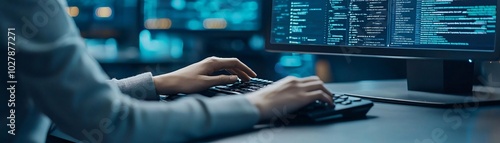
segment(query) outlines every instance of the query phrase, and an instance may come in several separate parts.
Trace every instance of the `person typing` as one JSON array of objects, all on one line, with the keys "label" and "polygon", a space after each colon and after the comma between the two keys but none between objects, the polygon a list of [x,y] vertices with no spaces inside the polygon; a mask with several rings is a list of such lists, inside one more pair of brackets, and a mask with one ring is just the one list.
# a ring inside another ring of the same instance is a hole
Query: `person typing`
[{"label": "person typing", "polygon": [[[289,113],[314,101],[319,100],[331,104],[330,92],[323,87],[323,82],[317,77],[298,78],[288,77],[274,83],[258,91],[241,96],[228,96],[212,98],[187,98],[169,103],[151,102],[159,99],[158,94],[195,93],[216,85],[231,83],[240,79],[245,81],[257,76],[251,69],[237,59],[211,57],[176,71],[156,76],[146,73],[122,80],[110,80],[95,60],[86,54],[84,43],[75,24],[65,12],[66,4],[64,0],[8,0],[0,2],[0,26],[3,30],[14,26],[19,33],[16,37],[18,90],[16,98],[16,135],[2,134],[2,138],[9,142],[45,142],[51,123],[55,124],[61,131],[80,141],[95,142],[181,142],[250,128],[260,120],[265,120],[275,116],[271,109],[286,109]],[[235,75],[226,75],[210,76],[214,71],[227,70]]]}]

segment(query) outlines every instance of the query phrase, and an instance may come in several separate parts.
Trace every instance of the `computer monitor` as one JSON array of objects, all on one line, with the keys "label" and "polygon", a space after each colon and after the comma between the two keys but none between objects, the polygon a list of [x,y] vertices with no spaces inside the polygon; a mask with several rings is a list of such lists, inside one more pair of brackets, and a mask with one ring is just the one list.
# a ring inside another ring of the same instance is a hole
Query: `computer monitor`
[{"label": "computer monitor", "polygon": [[[400,101],[411,101],[415,103],[447,105],[451,103],[463,102],[463,98],[452,96],[448,98],[437,98],[436,96],[412,91],[422,91],[435,93],[456,94],[471,94],[473,79],[473,60],[489,60],[498,59],[500,50],[496,42],[500,38],[497,34],[497,6],[500,0],[360,0],[271,0],[266,2],[265,12],[270,14],[265,17],[266,47],[267,51],[290,52],[299,52],[351,56],[359,56],[401,58],[409,59],[407,63],[407,88],[396,91],[399,95],[393,94],[389,97],[386,95],[362,96],[366,97],[392,99]],[[421,98],[425,96],[430,98]]]},{"label": "computer monitor", "polygon": [[[237,51],[245,54],[244,50],[249,51],[256,49],[263,50],[264,40],[262,34],[262,0],[143,0],[141,3],[142,18],[141,19],[140,45],[141,56],[146,60],[153,61],[164,59],[171,61],[176,60],[187,61],[183,58],[192,57],[186,54],[200,53],[203,54],[210,54],[207,52],[216,52],[220,53]],[[211,49],[206,52],[198,52],[207,49]],[[199,55],[203,57],[208,55]],[[192,52],[185,50],[192,50]]]},{"label": "computer monitor", "polygon": [[144,14],[144,28],[149,29],[177,30],[196,31],[205,31],[209,30],[214,31],[256,31],[261,29],[261,0],[144,0],[143,12]]},{"label": "computer monitor", "polygon": [[136,31],[138,28],[138,13],[137,0],[107,0],[103,1],[95,0],[67,0],[68,6],[67,11],[69,15],[73,18],[81,33],[83,37],[88,38],[112,38],[123,39],[124,41],[131,40],[127,38],[137,38],[129,31]]},{"label": "computer monitor", "polygon": [[137,38],[139,26],[139,22],[137,0],[67,0],[68,8],[66,9],[69,16],[73,18],[82,36],[85,40],[89,54],[101,62],[116,62],[126,58],[120,56],[119,52],[124,49],[135,48],[138,46],[138,38]]}]

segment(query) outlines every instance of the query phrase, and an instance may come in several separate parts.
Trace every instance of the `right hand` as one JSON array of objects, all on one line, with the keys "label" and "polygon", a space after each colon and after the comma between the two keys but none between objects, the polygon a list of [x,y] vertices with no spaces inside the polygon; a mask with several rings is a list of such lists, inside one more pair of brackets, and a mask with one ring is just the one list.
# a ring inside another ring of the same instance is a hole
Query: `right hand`
[{"label": "right hand", "polygon": [[316,76],[304,78],[287,77],[272,84],[255,92],[250,93],[246,96],[248,100],[258,108],[260,112],[260,119],[263,120],[270,119],[274,114],[272,110],[276,109],[279,111],[284,111],[281,109],[286,109],[286,113],[292,112],[316,100],[319,100],[328,103],[332,105],[331,93],[323,86],[323,82]]}]

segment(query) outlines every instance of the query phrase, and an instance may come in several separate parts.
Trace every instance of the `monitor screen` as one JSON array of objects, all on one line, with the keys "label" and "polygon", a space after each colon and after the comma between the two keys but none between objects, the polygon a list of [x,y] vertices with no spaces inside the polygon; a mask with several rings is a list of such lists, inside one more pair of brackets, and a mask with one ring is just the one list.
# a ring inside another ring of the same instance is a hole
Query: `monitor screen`
[{"label": "monitor screen", "polygon": [[272,13],[270,29],[270,44],[308,45],[330,46],[347,46],[373,48],[418,49],[435,50],[494,51],[496,23],[496,11],[497,0],[272,0]]},{"label": "monitor screen", "polygon": [[129,37],[134,30],[138,29],[137,20],[138,20],[137,13],[138,12],[137,5],[137,0],[67,0],[68,7],[66,12],[73,18],[81,33],[83,37],[88,38],[111,38],[126,39],[123,37]]},{"label": "monitor screen", "polygon": [[205,30],[241,31],[252,31],[259,30],[261,26],[261,0],[144,0],[144,6],[143,10],[144,16],[144,28],[149,29],[170,29],[196,31]]}]

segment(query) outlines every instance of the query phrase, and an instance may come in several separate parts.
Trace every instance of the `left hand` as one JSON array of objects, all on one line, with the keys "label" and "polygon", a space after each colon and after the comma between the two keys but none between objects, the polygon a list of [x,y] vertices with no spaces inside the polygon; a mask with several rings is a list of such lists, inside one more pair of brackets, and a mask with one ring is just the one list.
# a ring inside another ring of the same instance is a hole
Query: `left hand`
[{"label": "left hand", "polygon": [[[247,81],[251,78],[257,76],[255,72],[253,71],[247,66],[236,58],[224,58],[210,57],[201,61],[188,66],[173,72],[153,77],[153,80],[158,94],[166,94],[189,93],[195,93],[204,90],[208,89],[209,87],[217,85],[233,83],[237,81],[239,76],[240,80]],[[210,76],[210,74],[220,70],[226,70],[234,75],[224,75]]]}]

